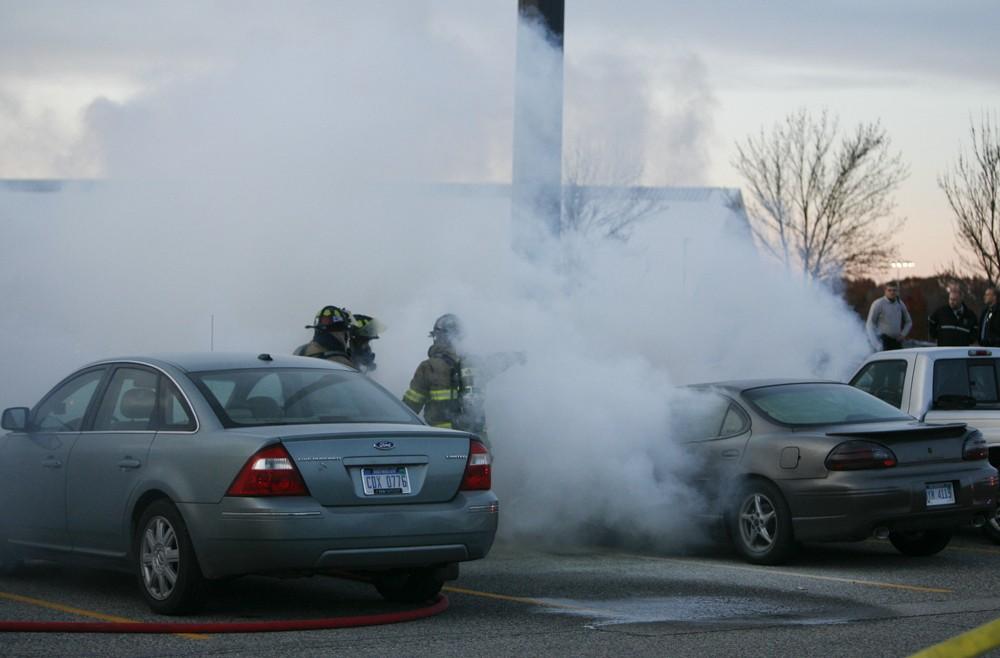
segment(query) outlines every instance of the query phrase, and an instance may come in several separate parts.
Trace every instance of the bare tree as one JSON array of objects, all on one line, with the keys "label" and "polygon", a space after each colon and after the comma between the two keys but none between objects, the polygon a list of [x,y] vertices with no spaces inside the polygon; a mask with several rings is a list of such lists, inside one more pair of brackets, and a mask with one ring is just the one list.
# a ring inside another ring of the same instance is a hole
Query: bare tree
[{"label": "bare tree", "polygon": [[732,164],[742,175],[748,187],[747,209],[754,237],[767,252],[811,278],[824,280],[843,275],[862,275],[885,264],[894,255],[893,235],[903,221],[892,216],[895,208],[892,194],[909,173],[900,155],[890,151],[890,139],[879,123],[860,124],[850,133],[840,137],[838,121],[824,112],[815,117],[800,109],[766,131],[737,144],[737,152]]},{"label": "bare tree", "polygon": [[1000,179],[1000,129],[997,125],[997,118],[987,115],[982,118],[978,127],[970,121],[971,155],[961,153],[952,171],[940,176],[938,182],[945,195],[954,214],[960,246],[970,253],[959,253],[963,265],[985,276],[988,281],[996,282],[1000,273]]},{"label": "bare tree", "polygon": [[640,184],[644,171],[642,159],[606,149],[585,150],[577,146],[570,150],[565,162],[562,209],[562,231],[577,232],[626,241],[637,223],[666,207],[657,190]]}]

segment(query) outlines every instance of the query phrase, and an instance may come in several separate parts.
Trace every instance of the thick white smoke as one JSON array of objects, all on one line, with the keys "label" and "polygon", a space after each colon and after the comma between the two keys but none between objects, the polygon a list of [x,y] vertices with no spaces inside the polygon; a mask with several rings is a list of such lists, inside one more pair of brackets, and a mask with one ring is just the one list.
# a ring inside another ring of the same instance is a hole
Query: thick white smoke
[{"label": "thick white smoke", "polygon": [[454,311],[466,320],[471,352],[525,351],[528,362],[496,377],[486,390],[504,532],[575,542],[595,527],[674,538],[697,501],[683,482],[692,465],[684,450],[672,441],[668,404],[676,384],[742,377],[797,376],[841,377],[868,350],[858,321],[839,299],[762,261],[724,210],[670,213],[641,224],[628,244],[575,236],[539,250],[543,256],[530,263],[512,253],[508,188],[419,185],[426,181],[491,180],[508,170],[513,80],[513,21],[499,30],[509,36],[505,51],[468,44],[445,23],[408,12],[407,20],[360,20],[331,44],[318,29],[297,39],[267,40],[222,67],[126,105],[99,102],[90,110],[91,143],[101,149],[109,181],[70,184],[52,195],[0,190],[0,295],[3,300],[0,405],[31,404],[55,380],[88,360],[110,355],[210,349],[212,317],[216,351],[289,352],[310,336],[302,327],[322,305],[334,304],[379,317],[389,328],[374,345],[380,364],[374,378],[400,396],[430,342],[426,334],[437,315]]}]

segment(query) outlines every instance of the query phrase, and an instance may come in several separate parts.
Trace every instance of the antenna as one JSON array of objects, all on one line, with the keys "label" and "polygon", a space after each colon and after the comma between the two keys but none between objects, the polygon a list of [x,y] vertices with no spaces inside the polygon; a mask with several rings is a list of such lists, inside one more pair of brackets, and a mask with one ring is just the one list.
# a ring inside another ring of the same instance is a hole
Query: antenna
[{"label": "antenna", "polygon": [[210,330],[210,351],[214,353],[214,314],[211,315]]}]

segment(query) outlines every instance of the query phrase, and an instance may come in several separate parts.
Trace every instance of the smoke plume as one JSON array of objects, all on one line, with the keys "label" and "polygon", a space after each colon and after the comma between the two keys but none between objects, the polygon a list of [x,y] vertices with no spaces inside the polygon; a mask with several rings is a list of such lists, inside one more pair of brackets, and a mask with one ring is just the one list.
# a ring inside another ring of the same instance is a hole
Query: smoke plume
[{"label": "smoke plume", "polygon": [[[57,379],[91,359],[124,354],[209,350],[287,353],[310,337],[304,327],[322,305],[333,304],[379,317],[389,328],[375,344],[379,366],[373,377],[400,396],[429,345],[427,333],[437,315],[452,311],[465,319],[470,352],[525,351],[528,360],[489,382],[487,410],[504,534],[570,542],[607,529],[650,537],[679,536],[699,500],[686,484],[692,462],[672,432],[669,405],[675,385],[728,378],[769,376],[842,377],[867,349],[860,325],[838,298],[761,260],[728,208],[678,203],[638,227],[630,243],[609,242],[578,236],[540,246],[530,262],[513,253],[509,188],[509,181],[514,35],[513,17],[488,36],[490,48],[438,14],[410,11],[404,17],[348,16],[329,9],[301,34],[258,32],[227,61],[153,90],[125,104],[100,101],[89,108],[87,145],[95,147],[107,174],[103,182],[67,184],[57,193],[40,194],[0,188],[0,293],[3,300],[0,405],[31,404]],[[642,124],[618,126],[624,144],[643,143]],[[711,119],[679,110],[695,131]],[[324,20],[337,38],[324,38]],[[477,185],[438,185],[459,180]]]}]

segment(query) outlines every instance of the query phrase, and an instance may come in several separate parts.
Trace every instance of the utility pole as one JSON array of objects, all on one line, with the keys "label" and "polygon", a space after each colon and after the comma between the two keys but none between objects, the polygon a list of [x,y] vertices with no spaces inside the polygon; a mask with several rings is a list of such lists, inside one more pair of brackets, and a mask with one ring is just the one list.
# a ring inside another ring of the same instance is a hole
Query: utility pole
[{"label": "utility pole", "polygon": [[559,235],[561,227],[562,198],[563,62],[563,39],[565,0],[518,0],[518,14],[512,184],[512,213],[514,248],[529,257],[536,254],[541,243]]}]

